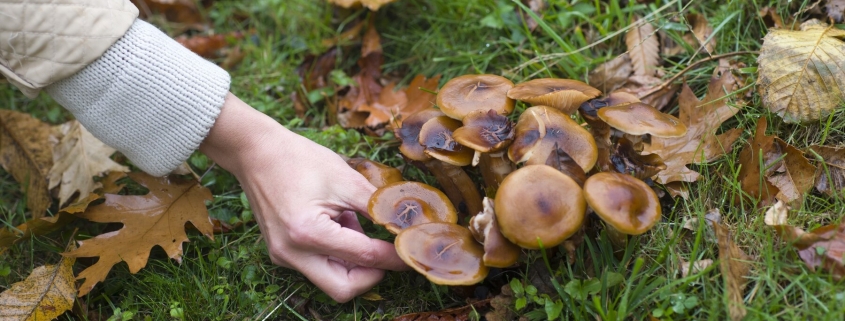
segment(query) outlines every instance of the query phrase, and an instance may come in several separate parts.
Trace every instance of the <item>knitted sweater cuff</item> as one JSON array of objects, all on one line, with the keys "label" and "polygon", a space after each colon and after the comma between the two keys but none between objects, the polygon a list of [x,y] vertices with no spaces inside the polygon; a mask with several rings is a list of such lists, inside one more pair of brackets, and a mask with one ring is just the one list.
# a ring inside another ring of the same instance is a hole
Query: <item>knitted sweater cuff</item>
[{"label": "knitted sweater cuff", "polygon": [[136,20],[129,30],[97,60],[74,75],[44,88],[59,104],[67,108],[94,135],[108,145],[122,152],[137,166],[149,174],[160,176],[165,175],[177,167],[197,149],[210,130],[220,112],[229,89],[230,77],[226,71],[189,51],[153,26],[141,20]]}]

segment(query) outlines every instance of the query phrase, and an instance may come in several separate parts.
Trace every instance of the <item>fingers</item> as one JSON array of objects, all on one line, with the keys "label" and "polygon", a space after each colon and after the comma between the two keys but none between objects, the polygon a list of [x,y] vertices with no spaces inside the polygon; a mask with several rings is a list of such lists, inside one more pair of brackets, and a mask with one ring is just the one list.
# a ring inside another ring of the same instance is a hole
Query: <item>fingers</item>
[{"label": "fingers", "polygon": [[348,175],[355,175],[354,179],[352,179],[351,187],[340,195],[346,195],[345,200],[349,209],[356,211],[371,220],[371,218],[368,212],[368,207],[369,199],[376,190],[376,188],[359,173],[354,171],[350,170],[352,172]]},{"label": "fingers", "polygon": [[320,255],[307,257],[298,268],[306,277],[318,287],[335,300],[342,303],[350,300],[356,296],[365,292],[374,287],[384,277],[384,271],[380,269],[357,266],[352,267],[325,256]]},{"label": "fingers", "polygon": [[393,244],[385,241],[370,238],[356,229],[360,229],[357,219],[349,214],[342,214],[338,222],[327,220],[321,220],[314,226],[314,231],[319,231],[324,237],[313,237],[311,248],[323,254],[337,257],[341,259],[361,266],[400,271],[408,269],[407,265],[399,258]]}]

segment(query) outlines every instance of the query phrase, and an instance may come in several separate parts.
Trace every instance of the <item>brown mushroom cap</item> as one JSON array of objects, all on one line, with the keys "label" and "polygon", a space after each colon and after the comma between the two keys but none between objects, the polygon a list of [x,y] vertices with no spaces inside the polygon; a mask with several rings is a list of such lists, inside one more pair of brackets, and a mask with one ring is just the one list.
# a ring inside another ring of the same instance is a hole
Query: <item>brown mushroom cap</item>
[{"label": "brown mushroom cap", "polygon": [[602,108],[606,107],[619,105],[629,103],[640,102],[638,97],[630,93],[617,91],[609,94],[605,97],[593,99],[587,101],[581,104],[579,110],[582,116],[587,120],[592,120],[597,118],[597,111]]},{"label": "brown mushroom cap", "polygon": [[544,164],[556,145],[568,154],[587,172],[595,165],[598,155],[596,143],[590,132],[582,127],[561,111],[553,108],[542,106],[535,106],[525,110],[520,117],[515,128],[515,139],[508,151],[508,157],[515,163],[525,162],[529,165]]},{"label": "brown mushroom cap", "polygon": [[644,182],[629,175],[610,172],[600,172],[588,178],[584,186],[584,194],[587,203],[605,222],[624,234],[633,235],[639,235],[650,229],[661,218],[661,208],[656,193]]},{"label": "brown mushroom cap", "polygon": [[487,74],[480,75],[466,75],[457,77],[450,80],[439,90],[437,95],[436,104],[446,115],[459,120],[463,119],[470,112],[481,109],[487,110],[492,108],[498,113],[504,115],[508,114],[514,109],[514,101],[507,96],[507,92],[514,86],[512,82],[504,77]]},{"label": "brown mushroom cap", "polygon": [[354,158],[347,160],[347,164],[360,173],[373,185],[377,188],[380,188],[391,183],[403,181],[402,174],[398,169],[364,158]]},{"label": "brown mushroom cap", "polygon": [[432,282],[443,285],[470,285],[480,282],[486,277],[488,270],[482,263],[482,257],[484,253],[482,246],[475,241],[470,231],[466,228],[455,224],[443,223],[428,223],[411,227],[402,231],[395,239],[395,246],[398,254],[401,259]]},{"label": "brown mushroom cap", "polygon": [[457,166],[465,166],[471,163],[474,152],[472,149],[460,145],[453,137],[453,132],[457,129],[462,126],[462,122],[446,116],[440,116],[431,119],[423,125],[420,131],[419,142],[425,149],[425,154],[449,164]]},{"label": "brown mushroom cap", "polygon": [[529,165],[515,171],[506,177],[497,191],[495,199],[495,207],[498,224],[503,235],[512,242],[524,248],[535,249],[539,248],[538,239],[546,249],[558,245],[578,230],[582,225],[586,210],[586,206],[581,189],[573,179],[547,165]]},{"label": "brown mushroom cap", "polygon": [[455,130],[453,134],[454,139],[459,143],[472,149],[479,152],[488,152],[497,151],[506,148],[513,140],[514,134],[513,127],[513,123],[505,116],[499,114],[494,110],[490,109],[488,110],[479,110],[469,113],[463,120],[463,126]]},{"label": "brown mushroom cap", "polygon": [[403,121],[401,127],[394,130],[395,135],[403,142],[399,148],[401,153],[411,160],[422,161],[428,160],[432,158],[424,153],[425,147],[419,144],[419,136],[422,126],[429,120],[436,117],[445,115],[438,109],[430,108],[418,112],[411,115]]},{"label": "brown mushroom cap", "polygon": [[687,131],[687,127],[677,118],[668,114],[662,113],[655,108],[647,104],[639,102],[631,103],[607,107],[599,109],[597,113],[598,117],[617,130],[633,135],[639,135],[650,134],[656,137],[683,137]]},{"label": "brown mushroom cap", "polygon": [[508,91],[508,97],[534,105],[543,105],[552,107],[561,111],[567,114],[571,114],[578,110],[579,106],[586,101],[601,95],[601,91],[580,81],[568,79],[544,78],[532,80],[518,84]]},{"label": "brown mushroom cap", "polygon": [[410,226],[432,222],[440,222],[457,223],[457,214],[455,208],[443,193],[437,189],[422,183],[409,181],[391,183],[379,189],[369,198],[368,209],[369,213],[375,223],[385,226],[388,231],[395,234]]},{"label": "brown mushroom cap", "polygon": [[483,245],[484,251],[483,261],[485,266],[492,267],[504,268],[514,265],[517,261],[521,252],[520,248],[505,238],[501,233],[496,218],[493,200],[485,197],[483,201],[484,210],[471,218],[469,228],[476,240]]}]

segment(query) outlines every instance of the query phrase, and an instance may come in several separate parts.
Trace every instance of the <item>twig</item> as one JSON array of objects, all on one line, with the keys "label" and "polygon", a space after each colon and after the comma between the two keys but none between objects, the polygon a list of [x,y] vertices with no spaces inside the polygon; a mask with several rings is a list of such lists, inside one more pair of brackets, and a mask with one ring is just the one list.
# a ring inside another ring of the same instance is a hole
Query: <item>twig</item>
[{"label": "twig", "polygon": [[739,55],[752,54],[759,54],[759,51],[740,51],[736,52],[729,53],[713,56],[699,60],[691,64],[681,71],[659,85],[655,87],[638,98],[643,99],[659,91],[664,89],[670,85],[684,74],[701,64],[707,62],[720,59]]}]

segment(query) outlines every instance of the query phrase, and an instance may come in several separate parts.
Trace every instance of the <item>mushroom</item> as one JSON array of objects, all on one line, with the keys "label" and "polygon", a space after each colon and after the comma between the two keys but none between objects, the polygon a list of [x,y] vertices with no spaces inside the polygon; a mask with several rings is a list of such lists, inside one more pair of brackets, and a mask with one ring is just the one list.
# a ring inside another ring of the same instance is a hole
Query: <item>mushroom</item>
[{"label": "mushroom", "polygon": [[648,180],[655,175],[667,167],[660,156],[656,154],[641,155],[634,147],[634,143],[625,137],[620,137],[616,143],[613,150],[610,154],[609,162],[611,166],[607,171],[614,171],[618,173],[627,174],[631,175],[641,180]]},{"label": "mushroom", "polygon": [[445,115],[439,110],[434,108],[430,108],[415,113],[407,117],[402,123],[400,127],[394,130],[395,135],[400,139],[402,143],[399,148],[401,153],[411,160],[422,161],[429,160],[431,157],[425,154],[425,147],[419,144],[419,137],[422,126],[429,120],[436,117]]},{"label": "mushroom", "polygon": [[484,251],[481,245],[476,242],[468,229],[459,225],[447,223],[428,223],[411,227],[402,231],[395,239],[395,247],[400,258],[407,264],[434,283],[444,285],[471,285],[481,281],[488,275],[488,269],[482,262]]},{"label": "mushroom", "polygon": [[492,109],[503,116],[508,114],[514,109],[514,101],[507,96],[507,92],[514,86],[512,82],[504,77],[487,74],[480,75],[463,75],[450,80],[437,92],[436,105],[448,116],[461,121],[470,112],[481,109],[487,110]]},{"label": "mushroom", "polygon": [[610,171],[614,167],[610,160],[613,147],[613,142],[611,141],[612,131],[611,127],[598,117],[597,113],[599,109],[611,106],[641,101],[635,96],[625,92],[614,92],[605,97],[590,100],[582,104],[579,108],[579,113],[589,126],[589,130],[592,134],[595,140],[598,152],[598,161],[597,166],[600,171]]},{"label": "mushroom", "polygon": [[622,132],[633,135],[642,135],[649,134],[656,137],[663,137],[667,138],[676,137],[682,137],[686,134],[687,130],[686,126],[676,117],[663,113],[651,106],[640,102],[630,103],[607,107],[602,108],[597,111],[597,116],[606,123],[612,127]]},{"label": "mushroom", "polygon": [[509,158],[516,163],[527,162],[528,165],[545,164],[548,156],[556,145],[568,154],[587,172],[595,165],[598,155],[595,141],[589,132],[574,121],[567,115],[556,109],[544,106],[537,106],[526,109],[520,117],[515,128],[515,139],[508,151]]},{"label": "mushroom", "polygon": [[379,189],[369,198],[368,211],[374,222],[383,226],[394,235],[411,226],[431,222],[440,222],[457,223],[456,210],[443,193],[433,187],[418,182],[406,181],[389,184]]},{"label": "mushroom", "polygon": [[403,181],[402,174],[398,169],[370,160],[363,158],[352,158],[346,161],[348,165],[360,173],[373,185],[377,188],[380,188],[391,183]]},{"label": "mushroom", "polygon": [[582,187],[587,178],[587,175],[583,169],[564,151],[556,145],[548,157],[545,164],[557,170],[573,179],[578,185]]},{"label": "mushroom", "polygon": [[455,166],[465,166],[470,164],[473,156],[473,150],[463,146],[456,141],[453,137],[453,132],[457,129],[462,126],[461,121],[445,116],[439,116],[431,119],[424,124],[421,128],[419,136],[419,144],[425,148],[424,153],[429,156]]},{"label": "mushroom", "polygon": [[[587,179],[584,185],[584,194],[586,202],[593,210],[607,225],[611,231],[611,236],[620,233],[626,235],[640,235],[649,230],[661,217],[661,208],[657,195],[648,185],[630,175],[610,172],[602,172],[593,175]],[[624,239],[620,239],[617,235],[615,244],[624,243]]]},{"label": "mushroom", "polygon": [[515,170],[514,164],[510,162],[503,150],[512,143],[514,136],[513,123],[505,116],[499,114],[494,110],[479,110],[469,113],[463,120],[463,126],[455,130],[453,137],[462,145],[472,148],[475,152],[473,159],[473,167],[480,162],[482,175],[487,188],[497,188],[506,175]]},{"label": "mushroom", "polygon": [[571,114],[578,110],[579,106],[583,103],[602,94],[601,91],[580,81],[568,79],[542,78],[520,83],[507,92],[508,97],[535,105],[545,105],[559,110],[567,114]]},{"label": "mushroom", "polygon": [[497,220],[502,234],[510,241],[523,248],[538,249],[540,244],[548,249],[561,243],[581,228],[585,216],[586,206],[581,187],[573,179],[557,170],[545,165],[529,165],[515,171],[506,177],[497,192],[494,200]]},{"label": "mushroom", "polygon": [[469,228],[476,240],[483,245],[484,251],[483,261],[485,266],[492,267],[504,268],[514,265],[517,261],[521,252],[520,248],[508,240],[501,234],[496,218],[494,207],[494,202],[489,198],[485,197],[483,201],[484,210],[480,213],[474,216],[470,221]]}]

